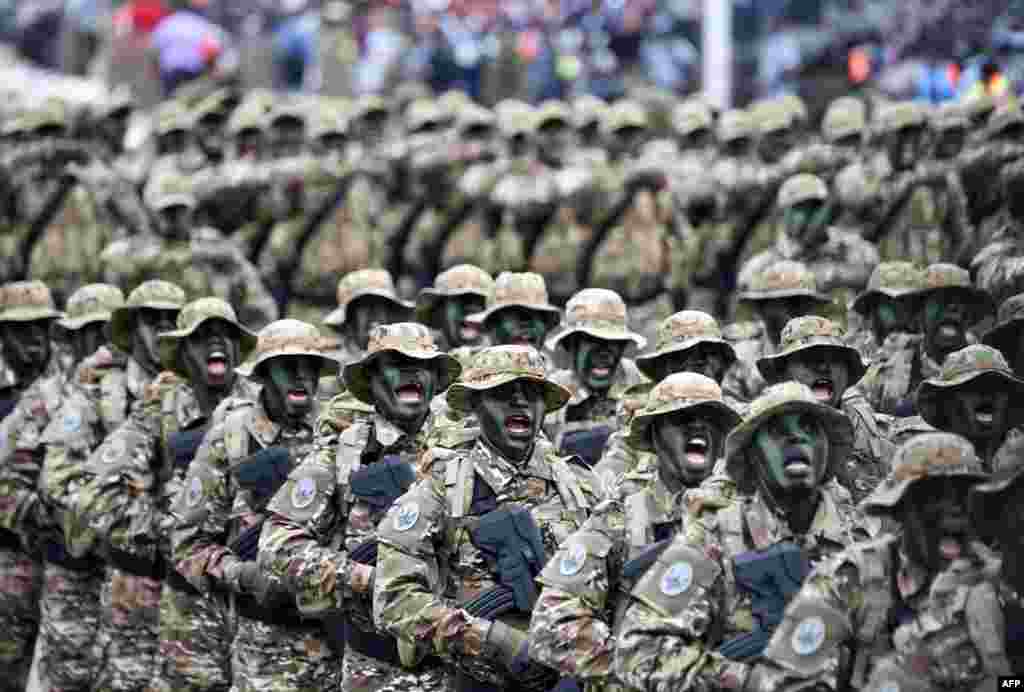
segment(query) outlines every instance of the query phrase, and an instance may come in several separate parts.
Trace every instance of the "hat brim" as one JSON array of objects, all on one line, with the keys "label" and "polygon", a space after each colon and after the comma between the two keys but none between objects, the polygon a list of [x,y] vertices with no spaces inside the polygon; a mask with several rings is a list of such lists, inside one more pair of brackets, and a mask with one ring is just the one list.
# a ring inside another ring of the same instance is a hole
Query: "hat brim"
[{"label": "hat brim", "polygon": [[449,405],[453,410],[463,413],[472,413],[472,394],[489,390],[517,380],[522,379],[541,384],[544,390],[545,413],[551,413],[560,409],[568,402],[572,395],[569,390],[545,378],[528,375],[509,373],[493,375],[479,382],[470,383],[458,382],[449,387],[446,397]]},{"label": "hat brim", "polygon": [[415,305],[415,314],[417,321],[427,326],[434,326],[434,312],[444,299],[452,297],[460,297],[469,295],[478,296],[486,300],[487,296],[484,292],[474,289],[459,289],[451,291],[442,291],[432,288],[426,288],[420,292]]},{"label": "hat brim", "polygon": [[49,308],[14,307],[6,309],[0,315],[0,323],[11,322],[29,322],[50,319],[59,319],[65,316],[62,312]]},{"label": "hat brim", "polygon": [[120,307],[114,310],[111,315],[111,343],[121,351],[127,353],[132,352],[132,333],[135,327],[135,312],[141,309],[170,310],[180,312],[182,305],[169,302],[155,301],[140,305],[126,306]]},{"label": "hat brim", "polygon": [[1007,321],[994,327],[985,333],[982,339],[982,343],[993,347],[1002,352],[1004,356],[1011,357],[1016,351],[1016,343],[1019,338],[1020,332],[1024,327],[1024,317],[1019,317]]},{"label": "hat brim", "polygon": [[56,320],[59,327],[67,331],[76,331],[90,324],[98,322],[110,322],[112,316],[112,312],[96,312],[74,318],[65,318]]},{"label": "hat brim", "polygon": [[557,308],[551,305],[545,304],[523,303],[516,302],[514,303],[503,303],[492,307],[482,312],[469,315],[466,319],[471,322],[478,323],[486,327],[487,323],[496,315],[502,311],[507,309],[518,308],[542,313],[544,319],[550,330],[558,325],[561,320],[561,311]]},{"label": "hat brim", "polygon": [[959,286],[945,286],[920,291],[921,298],[926,299],[934,293],[947,292],[965,294],[972,305],[974,313],[970,321],[973,325],[996,312],[996,303],[988,292],[973,287]]},{"label": "hat brim", "polygon": [[415,304],[411,302],[401,300],[392,294],[385,291],[373,289],[358,291],[351,297],[345,306],[340,306],[332,311],[324,318],[323,323],[328,326],[339,327],[345,324],[347,320],[347,311],[357,300],[367,297],[378,297],[386,300],[402,309],[409,311],[410,316],[415,309]]},{"label": "hat brim", "polygon": [[727,366],[731,366],[737,359],[734,348],[725,339],[700,337],[685,340],[649,354],[637,356],[634,361],[643,374],[652,379],[657,379],[658,361],[670,355],[687,351],[699,345],[706,344],[718,347],[726,356]]},{"label": "hat brim", "polygon": [[784,378],[784,373],[786,361],[799,353],[814,349],[827,349],[841,352],[846,361],[850,374],[849,381],[851,385],[859,381],[865,374],[867,367],[856,349],[848,346],[818,343],[806,345],[771,356],[767,356],[757,359],[756,366],[767,382],[772,383]]},{"label": "hat brim", "polygon": [[999,527],[1005,523],[1005,508],[1000,500],[1002,495],[1015,487],[1024,476],[1024,466],[1010,469],[1006,469],[1002,472],[997,471],[993,476],[986,480],[973,486],[970,491],[968,504],[970,516],[982,535],[986,537],[996,536],[999,532]]},{"label": "hat brim", "polygon": [[437,394],[447,391],[461,375],[462,367],[458,360],[448,354],[432,350],[413,350],[385,349],[371,354],[361,360],[345,366],[343,374],[348,392],[357,399],[370,405],[376,405],[370,389],[370,376],[371,366],[383,353],[397,353],[433,365],[439,374],[439,379],[436,390]]},{"label": "hat brim", "polygon": [[160,333],[157,337],[157,347],[161,363],[164,368],[183,376],[188,377],[188,373],[179,357],[179,343],[195,332],[205,322],[213,320],[219,320],[231,326],[237,333],[239,340],[239,359],[243,364],[256,347],[258,340],[257,335],[239,325],[233,323],[222,317],[216,316],[210,316],[194,324],[187,328]]},{"label": "hat brim", "polygon": [[851,309],[862,315],[868,315],[877,301],[883,298],[900,298],[908,296],[920,296],[920,289],[907,288],[905,289],[873,289],[862,293],[855,297],[851,305]]},{"label": "hat brim", "polygon": [[[1010,391],[1010,401],[1015,402],[1024,397],[1024,381],[1004,372],[993,370],[982,370],[963,374],[948,381],[940,381],[933,379],[926,380],[919,385],[916,394],[917,409],[922,418],[929,424],[941,429],[945,428],[945,421],[941,420],[939,413],[943,396],[955,393],[956,389],[966,384],[983,378],[992,381],[998,380],[1007,385]],[[1024,411],[1011,404],[1009,412],[1019,411],[1009,423],[1015,427],[1024,417]],[[985,390],[988,392],[1002,391],[1002,387]]]},{"label": "hat brim", "polygon": [[[906,492],[913,484],[922,480],[927,480],[929,476],[914,478],[908,478],[888,487],[880,485],[860,503],[860,510],[866,514],[874,516],[890,516],[898,513]],[[968,481],[984,481],[990,478],[987,474],[970,472],[957,472],[930,477],[953,478]]]},{"label": "hat brim", "polygon": [[174,206],[185,206],[191,209],[195,209],[198,205],[194,196],[182,194],[177,194],[173,195],[169,195],[163,198],[158,202],[153,205],[154,209],[159,212]]},{"label": "hat brim", "polygon": [[638,350],[645,347],[647,342],[646,338],[627,329],[605,329],[579,326],[564,330],[547,341],[546,345],[549,350],[555,350],[565,339],[574,334],[581,333],[586,334],[598,340],[611,341],[623,341],[633,343]]},{"label": "hat brim", "polygon": [[755,302],[767,300],[789,298],[807,298],[823,304],[830,303],[831,299],[824,295],[813,291],[798,289],[784,289],[780,290],[757,292],[747,291],[739,294],[739,300],[749,302]]},{"label": "hat brim", "polygon": [[275,358],[289,356],[300,357],[310,357],[318,359],[320,363],[319,378],[338,374],[341,369],[341,362],[332,356],[301,348],[284,348],[279,350],[266,353],[252,360],[243,359],[242,363],[234,369],[236,373],[259,384],[264,380],[259,366]]},{"label": "hat brim", "polygon": [[766,410],[753,418],[743,421],[733,429],[726,440],[726,470],[743,492],[752,492],[755,487],[753,476],[753,467],[748,460],[748,450],[755,434],[765,422],[792,412],[813,414],[823,423],[830,442],[830,462],[823,481],[833,476],[835,465],[840,463],[848,457],[854,446],[854,433],[852,425],[847,416],[838,410],[826,405],[801,400],[788,402]]},{"label": "hat brim", "polygon": [[637,412],[631,421],[626,436],[626,442],[635,449],[647,452],[655,452],[650,435],[650,427],[655,419],[682,411],[697,411],[703,409],[719,423],[728,432],[737,426],[741,420],[740,415],[725,403],[717,401],[708,401],[690,402],[681,401],[671,403],[654,410]]}]

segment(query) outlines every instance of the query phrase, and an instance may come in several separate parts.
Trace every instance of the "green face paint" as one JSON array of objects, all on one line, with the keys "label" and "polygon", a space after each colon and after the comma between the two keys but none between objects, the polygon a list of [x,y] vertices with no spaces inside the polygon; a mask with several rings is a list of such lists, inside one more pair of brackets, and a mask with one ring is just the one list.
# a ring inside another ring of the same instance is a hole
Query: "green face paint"
[{"label": "green face paint", "polygon": [[584,334],[578,334],[574,340],[574,370],[577,378],[584,386],[593,391],[605,391],[609,389],[615,377],[625,346],[625,342],[609,341],[594,338]]},{"label": "green face paint", "polygon": [[438,375],[433,364],[428,361],[421,361],[395,352],[386,352],[377,359],[376,366],[370,374],[370,389],[376,409],[387,419],[397,423],[408,424],[425,420],[432,399],[436,390]]},{"label": "green face paint", "polygon": [[521,308],[509,308],[501,311],[493,317],[493,335],[495,345],[528,345],[540,350],[543,346],[543,342],[547,331],[545,322],[537,312]]},{"label": "green face paint", "polygon": [[810,413],[788,413],[766,421],[754,434],[753,443],[762,461],[755,467],[764,488],[776,499],[784,502],[786,497],[813,491],[822,481],[826,472],[829,452],[828,438],[820,420]]},{"label": "green face paint", "polygon": [[485,309],[485,301],[483,297],[470,294],[461,296],[453,296],[445,299],[440,327],[450,348],[475,345],[480,342],[481,334],[480,328],[465,320],[467,316],[481,312]]}]

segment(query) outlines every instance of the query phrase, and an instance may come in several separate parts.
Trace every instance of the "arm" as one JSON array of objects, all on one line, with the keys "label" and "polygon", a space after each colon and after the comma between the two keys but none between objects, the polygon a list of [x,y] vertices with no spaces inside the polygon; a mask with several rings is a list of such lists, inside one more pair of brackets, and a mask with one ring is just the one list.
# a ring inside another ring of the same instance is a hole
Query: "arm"
[{"label": "arm", "polygon": [[39,443],[39,432],[32,413],[32,407],[39,403],[37,387],[22,397],[15,409],[4,422],[4,430],[7,437],[3,457],[0,461],[0,496],[3,500],[0,504],[0,528],[15,532],[23,537],[24,544],[28,545],[31,538],[35,539],[41,526],[39,521],[45,513],[38,491],[38,480],[41,468],[43,448]]}]

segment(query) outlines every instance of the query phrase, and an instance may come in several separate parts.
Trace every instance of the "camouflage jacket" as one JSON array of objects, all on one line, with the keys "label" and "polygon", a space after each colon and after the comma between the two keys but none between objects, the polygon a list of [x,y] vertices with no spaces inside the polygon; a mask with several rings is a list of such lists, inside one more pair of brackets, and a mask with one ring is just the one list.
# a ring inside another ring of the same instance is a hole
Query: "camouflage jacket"
[{"label": "camouflage jacket", "polygon": [[971,268],[976,277],[976,286],[989,292],[997,304],[1020,292],[1024,284],[1024,234],[1019,223],[1014,222],[1005,226],[992,236],[992,240],[977,253],[971,261]]},{"label": "camouflage jacket", "polygon": [[886,431],[889,416],[877,414],[864,397],[854,390],[847,390],[842,398],[840,408],[852,423],[854,435],[853,448],[849,456],[836,472],[844,486],[849,490],[857,502],[866,497],[889,472],[889,462],[896,448],[888,438]]},{"label": "camouflage jacket", "polygon": [[759,358],[774,355],[778,347],[773,344],[764,325],[757,322],[742,322],[728,325],[723,331],[723,337],[731,343],[735,350],[737,359],[727,372],[722,382],[722,390],[726,396],[742,402],[750,402],[758,397],[767,384],[755,365]]},{"label": "camouflage jacket", "polygon": [[826,486],[808,534],[796,536],[778,515],[774,514],[760,494],[744,496],[720,511],[706,511],[693,519],[640,580],[632,593],[632,602],[624,614],[615,653],[614,672],[627,685],[638,690],[688,689],[708,690],[733,688],[729,681],[745,679],[749,664],[727,659],[716,650],[719,643],[752,632],[757,626],[752,610],[752,597],[738,589],[733,572],[733,560],[750,551],[762,551],[783,542],[796,542],[812,564],[870,535],[852,506],[837,497],[832,488]]},{"label": "camouflage jacket", "polygon": [[[545,550],[544,563],[573,532],[580,528],[600,499],[593,474],[578,463],[554,456],[549,445],[538,439],[529,461],[518,465],[501,456],[481,438],[472,448],[455,451],[434,447],[425,459],[422,478],[392,508],[377,528],[380,544],[374,593],[374,617],[379,627],[397,638],[404,665],[409,665],[429,654],[436,654],[475,679],[504,689],[515,684],[513,674],[502,666],[491,647],[485,642],[489,621],[471,615],[460,606],[498,585],[497,568],[472,541],[472,532],[482,517],[491,511],[518,507],[528,510],[540,530]],[[505,624],[523,631],[528,627],[528,613],[516,611],[500,617]]]},{"label": "camouflage jacket", "polygon": [[600,407],[591,411],[585,420],[567,421],[571,409],[586,402],[591,398],[591,394],[585,385],[580,383],[573,370],[558,370],[550,376],[551,380],[569,390],[572,396],[566,406],[547,416],[544,426],[549,437],[558,447],[560,443],[560,434],[599,426],[608,426],[614,429],[618,429],[618,403],[626,391],[647,379],[631,359],[623,358],[620,362],[604,402],[604,411]]},{"label": "camouflage jacket", "polygon": [[897,174],[883,184],[880,204],[890,218],[877,242],[882,261],[897,260],[913,261],[923,266],[939,262],[955,262],[962,248],[974,235],[973,226],[968,215],[968,203],[958,172],[954,169],[945,170],[943,175],[937,177],[930,171],[920,166],[913,171]]},{"label": "camouflage jacket", "polygon": [[882,348],[879,357],[869,368],[861,380],[844,395],[844,405],[857,405],[856,400],[861,396],[876,413],[903,416],[912,415],[914,395],[919,384],[926,379],[940,375],[941,365],[933,361],[924,351],[923,336],[899,333],[891,335]]}]

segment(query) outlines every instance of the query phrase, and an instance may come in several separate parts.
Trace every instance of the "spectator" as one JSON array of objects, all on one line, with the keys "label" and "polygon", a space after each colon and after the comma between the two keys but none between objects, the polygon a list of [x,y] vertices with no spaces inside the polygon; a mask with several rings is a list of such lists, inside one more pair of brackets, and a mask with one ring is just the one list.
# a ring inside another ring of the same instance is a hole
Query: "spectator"
[{"label": "spectator", "polygon": [[180,8],[161,21],[152,32],[151,44],[165,95],[169,96],[177,87],[202,75],[214,64],[226,48],[227,34],[217,25],[205,18],[200,9],[201,0],[180,0]]},{"label": "spectator", "polygon": [[275,31],[273,43],[274,82],[275,88],[288,91],[312,90],[313,79],[316,74],[317,42],[320,25],[318,15],[310,10],[306,0],[287,0],[282,4],[286,16]]},{"label": "spectator", "polygon": [[64,4],[64,15],[62,27],[61,43],[62,55],[61,59],[62,69],[69,74],[85,76],[89,66],[99,51],[103,32],[103,26],[112,15],[111,0],[66,0]]},{"label": "spectator", "polygon": [[369,12],[365,54],[357,67],[355,78],[355,90],[357,94],[379,94],[396,84],[401,74],[402,56],[406,46],[406,41],[398,26],[398,18],[395,11],[387,7],[375,7]]}]

